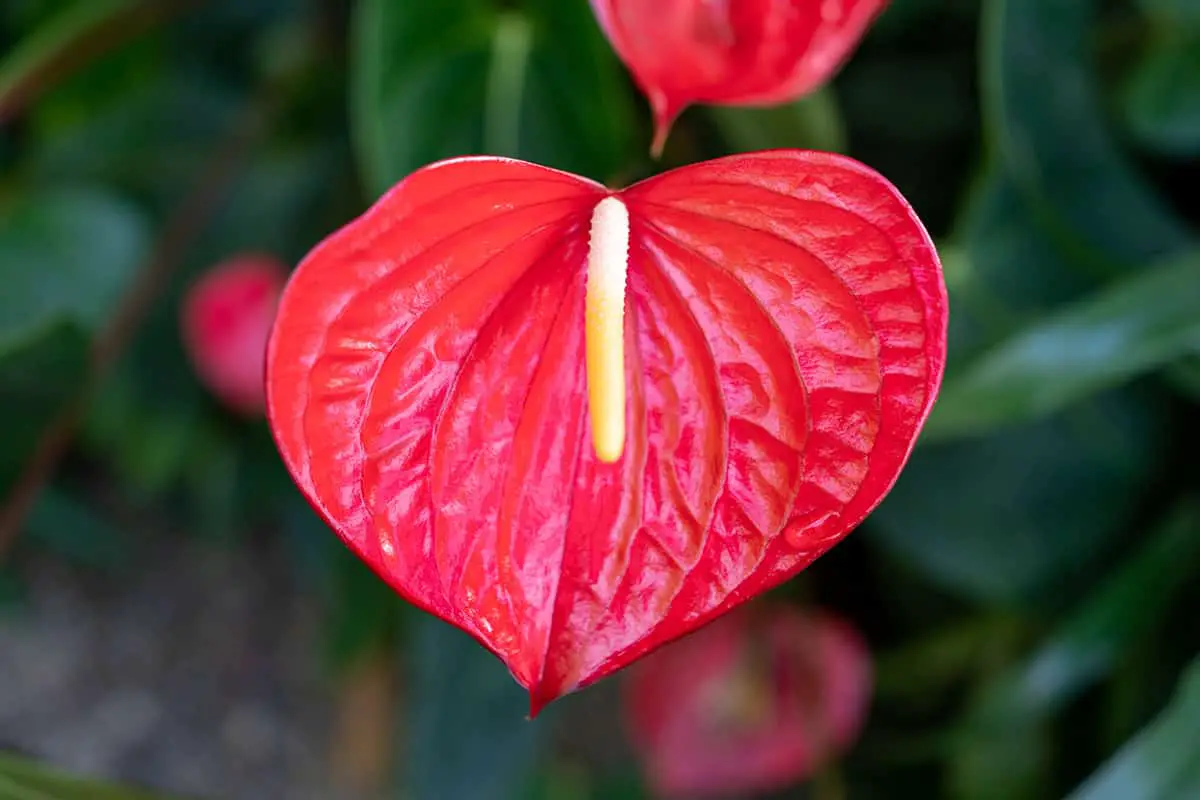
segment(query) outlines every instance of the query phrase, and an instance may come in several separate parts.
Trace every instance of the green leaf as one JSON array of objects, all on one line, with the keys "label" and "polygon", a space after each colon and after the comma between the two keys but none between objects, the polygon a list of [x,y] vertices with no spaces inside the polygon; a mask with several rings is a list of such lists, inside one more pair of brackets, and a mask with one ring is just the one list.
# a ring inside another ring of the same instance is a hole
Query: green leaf
[{"label": "green leaf", "polygon": [[527,0],[524,4],[532,28],[533,46],[530,55],[529,75],[522,106],[521,144],[515,154],[519,157],[607,182],[626,167],[631,156],[644,157],[647,139],[636,136],[634,95],[630,92],[626,71],[598,27],[589,4],[551,0]]},{"label": "green leaf", "polygon": [[1069,796],[1068,800],[1178,800],[1200,796],[1200,761],[1196,757],[1196,743],[1200,741],[1200,658],[1192,663],[1180,681],[1176,694],[1156,719],[1130,741],[1099,770]]},{"label": "green leaf", "polygon": [[1123,88],[1120,107],[1126,128],[1140,144],[1164,154],[1184,157],[1200,154],[1200,35],[1189,38],[1170,34],[1156,40],[1133,70]]},{"label": "green leaf", "polygon": [[1163,455],[1171,422],[1160,403],[1141,392],[1129,390],[1101,396],[1049,419],[1011,429],[996,437],[919,446],[886,500],[871,517],[866,528],[870,539],[903,563],[939,585],[971,598],[998,603],[1018,603],[1065,591],[1087,578],[1094,561],[1133,520],[1163,471]]},{"label": "green leaf", "polygon": [[1041,229],[1011,177],[992,164],[975,186],[966,210],[959,222],[956,239],[961,243],[961,251],[950,250],[950,260],[943,254],[952,271],[947,276],[951,305],[948,379],[953,377],[960,367],[1020,328],[1040,319],[1049,311],[1094,289],[1098,282],[1095,276],[1071,263]]},{"label": "green leaf", "polygon": [[1047,592],[1071,594],[1087,577],[1090,563],[1131,522],[1159,476],[1170,421],[1154,395],[1126,390],[1062,409],[1054,416],[1017,425],[986,439],[953,442],[936,440],[941,403],[954,407],[953,388],[978,359],[1024,328],[1034,327],[1048,313],[1095,290],[1099,278],[1067,259],[1035,222],[1027,204],[1010,179],[993,167],[977,185],[956,237],[965,256],[951,284],[950,359],[943,393],[920,445],[891,493],[865,527],[872,541],[919,574],[945,588],[978,600],[1014,603],[1042,597]]},{"label": "green leaf", "polygon": [[150,231],[142,216],[133,208],[106,194],[94,191],[75,190],[34,192],[22,198],[19,205],[0,218],[0,298],[0,353],[7,342],[55,318],[68,319],[87,331],[94,331],[111,314],[130,277],[147,252]]},{"label": "green leaf", "polygon": [[529,699],[500,662],[468,635],[423,613],[410,643],[412,669],[408,755],[400,783],[413,800],[506,800],[520,796],[552,731],[556,709],[549,709],[532,721],[527,718]]},{"label": "green leaf", "polygon": [[360,0],[354,20],[351,113],[360,163],[371,191],[379,193],[420,166],[443,158],[485,152],[522,158],[603,179],[620,169],[630,153],[633,112],[621,67],[598,30],[587,4],[532,0],[520,11],[499,12],[487,0],[449,0],[437,3],[399,3],[388,0]]},{"label": "green leaf", "polygon": [[1021,331],[973,362],[965,371],[947,381],[925,431],[926,441],[984,432],[997,427],[1044,417],[1096,392],[1118,384],[1200,350],[1200,251],[1195,251],[1116,283]]},{"label": "green leaf", "polygon": [[982,24],[984,99],[993,146],[1021,190],[1060,235],[1078,245],[1089,258],[1104,266],[1134,265],[1173,254],[1194,244],[1188,231],[1123,156],[1107,131],[1089,56],[1090,38],[1097,2],[1093,0],[988,0]]},{"label": "green leaf", "polygon": [[[282,258],[285,264],[300,256],[327,227],[317,220],[319,207],[336,183],[336,160],[328,147],[320,141],[311,146],[259,153],[225,190],[218,212],[209,221],[200,240],[190,247],[186,264],[172,276],[171,284],[140,326],[138,334],[100,386],[90,404],[81,434],[84,447],[114,468],[126,488],[146,499],[180,487],[188,494],[172,507],[190,527],[229,532],[235,517],[244,523],[269,504],[263,494],[247,490],[247,453],[251,440],[244,429],[233,434],[221,427],[232,424],[201,387],[183,347],[179,325],[180,308],[188,288],[199,273],[238,253],[259,252]],[[279,464],[273,445],[266,448],[274,465]]]},{"label": "green leaf", "polygon": [[1200,505],[1189,500],[1175,509],[1151,535],[1149,541],[1120,567],[1011,677],[1001,683],[989,708],[999,715],[1018,715],[1056,711],[1107,674],[1119,656],[1137,644],[1138,640],[1167,610],[1179,591],[1187,588],[1200,562]]},{"label": "green leaf", "polygon": [[7,800],[168,800],[165,796],[127,787],[90,781],[58,773],[26,759],[0,753],[0,798]]},{"label": "green leaf", "polygon": [[840,152],[846,150],[846,131],[833,89],[828,86],[795,102],[764,108],[753,108],[726,106],[704,106],[705,113],[713,120],[732,153],[781,148],[796,148]]},{"label": "green leaf", "polygon": [[501,15],[495,25],[485,93],[487,105],[484,111],[484,150],[496,154],[514,154],[519,150],[521,121],[521,107],[525,88],[532,42],[531,25],[523,14],[510,12]]},{"label": "green leaf", "polygon": [[0,378],[0,442],[0,503],[44,432],[85,387],[89,368],[91,335],[110,316],[135,268],[145,255],[150,234],[141,216],[125,204],[98,192],[62,191],[30,194],[0,220]]},{"label": "green leaf", "polygon": [[1134,647],[1188,585],[1200,561],[1200,505],[1188,500],[1175,509],[1139,552],[1122,566],[1024,662],[988,682],[969,710],[957,748],[954,781],[960,797],[980,797],[981,787],[988,787],[987,797],[1034,797],[1041,763],[1027,757],[1031,737],[1039,736],[1053,716],[1112,670],[1117,659]]},{"label": "green leaf", "polygon": [[482,145],[482,120],[479,112],[484,106],[491,22],[490,3],[474,0],[449,0],[437,3],[398,3],[387,0],[358,0],[353,23],[351,77],[352,106],[351,117],[360,162],[368,185],[374,193],[381,193],[394,182],[428,161],[454,155],[476,152]]}]

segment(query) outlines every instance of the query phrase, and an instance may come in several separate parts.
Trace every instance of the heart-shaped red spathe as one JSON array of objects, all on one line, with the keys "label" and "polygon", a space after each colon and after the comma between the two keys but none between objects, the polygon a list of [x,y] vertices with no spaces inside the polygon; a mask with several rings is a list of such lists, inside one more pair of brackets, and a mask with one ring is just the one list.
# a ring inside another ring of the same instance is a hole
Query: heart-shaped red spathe
[{"label": "heart-shaped red spathe", "polygon": [[874,19],[886,8],[889,0],[590,0],[601,27],[651,103],[656,127],[654,151],[660,151],[675,117],[690,104],[772,105],[797,99],[826,83],[848,58]]},{"label": "heart-shaped red spathe", "polygon": [[[771,151],[724,158],[668,172],[615,192],[582,178],[516,160],[477,156],[441,162],[412,173],[362,216],[320,244],[296,269],[281,301],[268,353],[268,413],[281,453],[300,489],[349,546],[407,599],[471,634],[500,657],[530,694],[534,713],[547,702],[612,672],[800,571],[857,525],[882,500],[906,460],[937,392],[945,359],[947,299],[937,254],[921,224],[899,193],[878,174],[845,156],[799,151]],[[612,194],[628,207],[630,240],[625,307],[626,435],[623,454],[614,464],[598,460],[589,434],[584,317],[590,218],[599,201]]]}]

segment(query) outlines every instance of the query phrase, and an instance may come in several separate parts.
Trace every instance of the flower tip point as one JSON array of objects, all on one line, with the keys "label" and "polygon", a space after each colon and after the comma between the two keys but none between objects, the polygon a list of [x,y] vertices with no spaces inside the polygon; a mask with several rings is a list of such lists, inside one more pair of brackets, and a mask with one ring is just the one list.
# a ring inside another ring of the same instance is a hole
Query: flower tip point
[{"label": "flower tip point", "polygon": [[555,698],[542,695],[535,690],[530,692],[530,702],[529,711],[525,718],[525,722],[534,722],[540,714]]}]

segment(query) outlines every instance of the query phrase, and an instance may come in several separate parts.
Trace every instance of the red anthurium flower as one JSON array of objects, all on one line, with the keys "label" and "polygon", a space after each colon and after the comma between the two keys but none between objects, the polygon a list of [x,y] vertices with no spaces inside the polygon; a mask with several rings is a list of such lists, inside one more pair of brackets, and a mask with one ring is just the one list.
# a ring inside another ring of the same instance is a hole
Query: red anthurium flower
[{"label": "red anthurium flower", "polygon": [[186,294],[182,316],[182,329],[185,348],[201,381],[212,393],[233,410],[246,415],[262,415],[265,405],[264,366],[267,343],[279,298],[287,280],[288,270],[278,259],[267,255],[247,254],[228,259],[205,274]]},{"label": "red anthurium flower", "polygon": [[656,793],[664,797],[701,797],[776,790],[808,777],[856,740],[867,713],[872,682],[870,658],[864,642],[853,628],[831,615],[780,608],[756,614],[745,608],[662,650],[632,669],[624,686],[626,718],[649,781]]},{"label": "red anthurium flower", "polygon": [[408,600],[469,632],[501,658],[531,695],[532,709],[612,672],[797,573],[858,524],[883,498],[906,460],[939,386],[945,357],[946,295],[937,255],[921,224],[896,190],[875,172],[846,157],[801,151],[772,151],[724,158],[668,172],[619,191],[530,163],[491,157],[459,158],[420,169],[396,186],[369,211],[318,246],[298,268],[283,296],[268,353],[268,413],[280,450],[299,487],[345,542]]},{"label": "red anthurium flower", "polygon": [[744,105],[770,105],[794,100],[825,83],[851,53],[869,25],[886,7],[888,0],[590,0],[601,27],[651,103],[656,126],[654,152],[660,153],[673,119],[687,106],[695,102]]}]

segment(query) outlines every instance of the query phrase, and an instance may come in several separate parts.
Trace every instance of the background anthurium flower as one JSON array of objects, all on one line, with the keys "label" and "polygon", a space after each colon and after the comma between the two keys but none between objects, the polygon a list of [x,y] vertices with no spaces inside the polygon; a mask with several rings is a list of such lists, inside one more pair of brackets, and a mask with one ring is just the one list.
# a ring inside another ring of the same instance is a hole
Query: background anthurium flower
[{"label": "background anthurium flower", "polygon": [[674,118],[691,103],[767,105],[794,100],[825,83],[851,53],[870,24],[885,8],[888,0],[591,0],[597,19],[615,49],[651,102],[655,123],[654,153],[660,153]]},{"label": "background anthurium flower", "polygon": [[200,380],[216,397],[233,410],[246,415],[262,415],[265,406],[264,367],[267,344],[280,295],[287,280],[288,270],[284,264],[272,256],[260,254],[243,254],[222,262],[204,274],[189,290],[185,298],[181,320],[184,345]]},{"label": "background anthurium flower", "polygon": [[[537,165],[487,156],[435,163],[408,176],[365,214],[319,245],[296,270],[282,299],[268,354],[268,413],[282,456],[300,488],[345,542],[408,600],[466,630],[501,658],[531,695],[532,709],[602,677],[799,572],[860,522],[892,486],[935,399],[945,358],[947,300],[938,257],[920,222],[898,192],[877,173],[844,156],[800,151],[772,151],[728,157],[668,172],[619,191]],[[616,435],[617,450],[596,447],[600,430]],[[610,263],[596,274],[588,249]]]},{"label": "background anthurium flower", "polygon": [[689,798],[775,790],[808,777],[856,741],[869,707],[872,679],[870,656],[863,640],[849,624],[826,613],[807,612],[788,607],[758,609],[752,606],[740,609],[681,641],[672,644],[632,668],[623,687],[626,721],[649,782],[659,796]]}]

